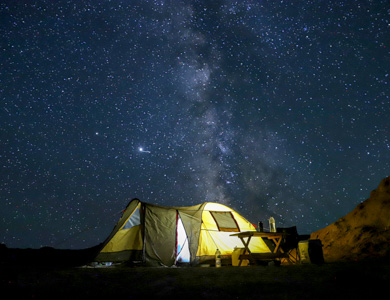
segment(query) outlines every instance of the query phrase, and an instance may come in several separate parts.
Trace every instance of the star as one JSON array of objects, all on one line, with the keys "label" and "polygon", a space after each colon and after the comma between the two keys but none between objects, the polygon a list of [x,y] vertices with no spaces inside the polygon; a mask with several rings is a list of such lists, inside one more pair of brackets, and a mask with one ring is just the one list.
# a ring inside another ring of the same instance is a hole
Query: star
[{"label": "star", "polygon": [[152,153],[150,151],[146,150],[145,151],[143,147],[139,147],[138,150],[139,152],[144,153]]}]

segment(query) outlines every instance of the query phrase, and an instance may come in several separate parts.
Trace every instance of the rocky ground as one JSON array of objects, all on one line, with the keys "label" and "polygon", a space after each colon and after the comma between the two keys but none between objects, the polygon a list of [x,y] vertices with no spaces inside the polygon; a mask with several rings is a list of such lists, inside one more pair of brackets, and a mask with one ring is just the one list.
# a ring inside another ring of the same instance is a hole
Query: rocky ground
[{"label": "rocky ground", "polygon": [[376,189],[372,191],[369,198],[360,204],[348,214],[326,227],[311,234],[311,239],[320,239],[322,243],[325,260],[329,262],[336,261],[360,260],[368,258],[388,256],[390,252],[390,177],[383,179]]},{"label": "rocky ground", "polygon": [[390,279],[390,264],[388,259],[374,259],[355,262],[326,263],[321,265],[308,264],[304,265],[235,267],[229,266],[219,268],[211,267],[204,268],[200,267],[166,268],[127,267],[93,268],[80,267],[72,268],[47,268],[27,267],[1,268],[0,275],[2,294],[22,299],[92,299],[98,297],[113,299],[118,295],[122,299],[166,299],[173,297],[177,299],[365,299],[387,294],[387,285]]}]

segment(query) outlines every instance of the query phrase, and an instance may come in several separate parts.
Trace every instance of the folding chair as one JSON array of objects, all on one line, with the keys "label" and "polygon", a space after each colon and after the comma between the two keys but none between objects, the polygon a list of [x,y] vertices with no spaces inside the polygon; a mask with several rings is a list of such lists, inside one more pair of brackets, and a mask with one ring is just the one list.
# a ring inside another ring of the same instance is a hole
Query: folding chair
[{"label": "folding chair", "polygon": [[296,226],[292,226],[294,227],[282,228],[277,228],[277,232],[280,232],[285,234],[282,241],[281,248],[286,254],[286,257],[281,260],[285,260],[289,263],[292,264],[299,263],[300,261],[298,246],[299,241],[304,240],[309,238],[309,235],[298,235],[297,229]]}]

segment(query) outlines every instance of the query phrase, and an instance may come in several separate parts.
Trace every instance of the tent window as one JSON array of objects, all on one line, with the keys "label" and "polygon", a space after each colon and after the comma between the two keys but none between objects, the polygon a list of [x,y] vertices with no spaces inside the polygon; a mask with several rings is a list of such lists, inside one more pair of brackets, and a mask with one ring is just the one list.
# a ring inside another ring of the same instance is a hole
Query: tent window
[{"label": "tent window", "polygon": [[210,212],[214,219],[218,227],[219,231],[239,232],[240,231],[238,225],[231,212],[220,212],[210,211]]},{"label": "tent window", "polygon": [[140,213],[139,208],[136,208],[136,209],[129,218],[125,224],[122,228],[123,229],[129,229],[133,227],[141,224],[140,219]]}]

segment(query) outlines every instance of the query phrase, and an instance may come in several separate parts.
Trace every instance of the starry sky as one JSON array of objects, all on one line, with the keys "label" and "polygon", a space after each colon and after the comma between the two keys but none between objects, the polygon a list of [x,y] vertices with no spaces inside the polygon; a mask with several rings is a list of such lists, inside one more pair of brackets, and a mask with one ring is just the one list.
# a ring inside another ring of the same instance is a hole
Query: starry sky
[{"label": "starry sky", "polygon": [[389,112],[390,48],[390,11],[387,1],[336,1],[332,0],[234,1],[230,0],[196,1],[185,0],[159,1],[118,0],[106,1],[23,1],[6,0],[0,2],[0,171],[0,241],[9,247],[34,248],[45,246],[74,249],[90,247],[104,241],[132,197],[154,204],[173,206],[189,206],[208,201],[222,203],[231,207],[255,224],[273,216],[280,227],[297,226],[299,233],[306,234],[326,226],[349,212],[368,197],[390,170]]}]

